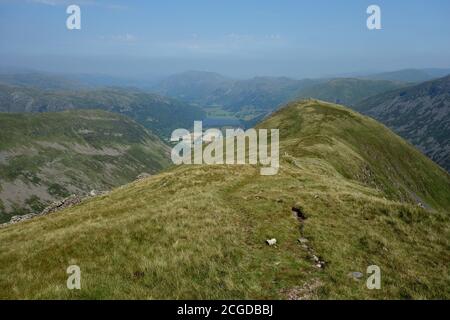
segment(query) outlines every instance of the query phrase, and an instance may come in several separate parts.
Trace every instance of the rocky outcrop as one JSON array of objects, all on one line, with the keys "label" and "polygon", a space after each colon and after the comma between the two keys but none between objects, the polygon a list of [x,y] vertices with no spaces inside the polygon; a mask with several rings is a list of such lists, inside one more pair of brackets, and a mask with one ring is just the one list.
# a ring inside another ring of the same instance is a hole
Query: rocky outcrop
[{"label": "rocky outcrop", "polygon": [[[47,207],[41,212],[36,214],[32,213],[23,215],[19,215],[11,217],[10,221],[2,224],[0,224],[0,228],[4,227],[24,221],[32,219],[36,217],[42,216],[66,209],[76,205],[82,202],[87,199],[108,194],[111,191],[103,191],[91,190],[85,197],[78,195],[72,195],[68,197],[53,203]],[[152,176],[151,174],[147,173],[142,173],[137,176],[136,181],[145,179]]]},{"label": "rocky outcrop", "polygon": [[77,195],[73,195],[71,196],[66,198],[62,200],[58,201],[55,202],[46,208],[39,214],[37,215],[44,215],[68,208],[78,204],[82,202],[83,198]]},{"label": "rocky outcrop", "polygon": [[152,176],[151,174],[147,173],[144,172],[144,173],[139,174],[136,179],[137,180],[142,180],[148,178]]},{"label": "rocky outcrop", "polygon": [[80,196],[76,195],[71,196],[53,203],[49,206],[45,208],[42,212],[35,214],[29,214],[17,216],[12,217],[9,222],[0,225],[0,227],[3,227],[14,224],[40,216],[42,216],[62,210],[76,205],[80,203],[85,199]]}]

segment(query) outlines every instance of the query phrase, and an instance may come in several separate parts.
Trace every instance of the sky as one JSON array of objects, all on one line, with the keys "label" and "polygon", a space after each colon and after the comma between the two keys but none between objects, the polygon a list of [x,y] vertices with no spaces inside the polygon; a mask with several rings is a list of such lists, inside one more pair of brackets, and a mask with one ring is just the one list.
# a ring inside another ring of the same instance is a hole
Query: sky
[{"label": "sky", "polygon": [[[173,0],[155,1],[47,0],[0,0],[0,65],[65,73],[99,73],[121,76],[162,75],[191,70],[212,71],[235,77],[264,76],[314,77],[395,70],[406,68],[450,68],[450,0],[347,0],[343,1],[329,0]],[[66,9],[71,3],[81,7],[81,30],[67,30],[66,23],[68,16]],[[381,10],[381,30],[369,30],[366,25],[368,5],[377,4]]]}]

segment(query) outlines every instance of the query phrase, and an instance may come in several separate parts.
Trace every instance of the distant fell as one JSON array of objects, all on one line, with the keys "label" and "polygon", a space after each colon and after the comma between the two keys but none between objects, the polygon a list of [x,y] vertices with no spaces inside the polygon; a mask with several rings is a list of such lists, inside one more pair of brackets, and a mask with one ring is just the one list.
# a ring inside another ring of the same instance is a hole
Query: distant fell
[{"label": "distant fell", "polygon": [[177,128],[190,128],[195,120],[202,120],[206,114],[199,108],[177,100],[159,95],[149,93],[136,89],[115,87],[91,90],[44,90],[31,87],[3,85],[0,84],[0,112],[48,112],[78,109],[99,109],[117,113],[128,116],[135,120],[158,135],[164,140],[168,140],[172,131]]}]

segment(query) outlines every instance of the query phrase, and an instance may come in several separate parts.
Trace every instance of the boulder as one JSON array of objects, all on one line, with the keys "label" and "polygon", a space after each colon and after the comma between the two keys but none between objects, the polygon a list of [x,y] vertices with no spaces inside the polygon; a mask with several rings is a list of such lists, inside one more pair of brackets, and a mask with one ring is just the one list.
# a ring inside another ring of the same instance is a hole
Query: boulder
[{"label": "boulder", "polygon": [[355,271],[357,272],[350,272],[348,275],[349,277],[355,279],[353,280],[358,280],[362,278],[364,276],[363,273],[359,272]]},{"label": "boulder", "polygon": [[137,180],[141,180],[145,179],[152,176],[150,175],[152,174],[146,173],[142,173],[138,175],[136,179]]}]

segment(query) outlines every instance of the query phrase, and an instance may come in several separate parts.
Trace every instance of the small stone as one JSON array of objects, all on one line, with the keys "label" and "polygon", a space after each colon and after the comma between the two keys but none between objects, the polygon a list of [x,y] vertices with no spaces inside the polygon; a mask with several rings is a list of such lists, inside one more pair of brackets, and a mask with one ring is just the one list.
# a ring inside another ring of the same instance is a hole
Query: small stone
[{"label": "small stone", "polygon": [[136,179],[139,180],[141,180],[147,178],[151,176],[151,174],[147,173],[142,173],[138,175]]},{"label": "small stone", "polygon": [[359,272],[351,272],[347,275],[349,275],[349,277],[354,278],[352,279],[358,280],[362,278],[363,277],[363,273]]},{"label": "small stone", "polygon": [[309,240],[305,238],[299,238],[298,240],[301,244],[305,244],[309,242]]},{"label": "small stone", "polygon": [[91,190],[89,194],[91,197],[92,195],[92,197],[97,195],[97,191],[95,190]]}]

